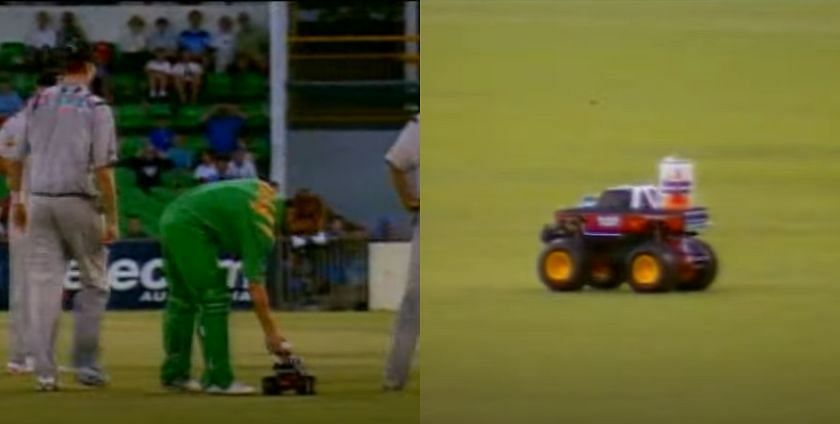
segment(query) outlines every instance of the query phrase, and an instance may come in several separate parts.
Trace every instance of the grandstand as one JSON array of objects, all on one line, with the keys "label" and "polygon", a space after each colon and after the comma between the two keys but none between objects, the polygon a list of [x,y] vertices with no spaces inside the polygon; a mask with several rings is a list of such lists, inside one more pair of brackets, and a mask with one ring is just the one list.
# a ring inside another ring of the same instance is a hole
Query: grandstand
[{"label": "grandstand", "polygon": [[[370,14],[348,13],[310,2],[292,2],[289,7],[288,42],[288,89],[287,124],[291,129],[398,129],[419,106],[419,90],[416,75],[419,39],[416,35],[405,35],[406,28],[417,30],[416,21],[407,26],[400,4],[391,7],[371,6]],[[88,32],[89,42],[105,52],[102,61],[108,77],[98,89],[112,104],[118,128],[120,158],[134,157],[147,146],[149,133],[159,119],[165,119],[173,132],[183,139],[182,148],[192,153],[194,167],[208,145],[203,118],[216,104],[234,103],[245,116],[241,138],[254,160],[261,175],[268,176],[272,170],[270,74],[253,69],[235,73],[206,71],[198,100],[195,104],[181,102],[174,94],[164,99],[150,98],[144,66],[151,53],[148,49],[141,55],[123,52],[118,36],[130,16],[139,15],[150,24],[159,17],[140,7],[114,6],[113,28],[94,28],[91,22],[102,18],[101,7],[73,7],[83,29]],[[162,173],[162,184],[146,192],[138,187],[132,170],[120,167],[116,170],[120,197],[121,224],[125,225],[128,216],[140,217],[148,234],[157,235],[157,220],[165,205],[184,190],[198,183],[191,169],[174,169]],[[29,60],[29,49],[19,30],[20,39],[0,38],[0,74],[9,75],[14,90],[24,98],[33,91],[35,78],[45,65]],[[171,6],[173,29],[179,31],[186,27],[186,15],[194,9],[206,12],[205,27],[212,33],[218,16],[249,12],[255,25],[268,29],[266,5],[247,3],[224,6],[192,3],[188,6]],[[17,7],[15,12],[7,12],[7,18],[31,23],[36,13],[43,9],[55,16],[70,9],[62,6]],[[5,190],[0,190],[0,196],[6,197]]]}]

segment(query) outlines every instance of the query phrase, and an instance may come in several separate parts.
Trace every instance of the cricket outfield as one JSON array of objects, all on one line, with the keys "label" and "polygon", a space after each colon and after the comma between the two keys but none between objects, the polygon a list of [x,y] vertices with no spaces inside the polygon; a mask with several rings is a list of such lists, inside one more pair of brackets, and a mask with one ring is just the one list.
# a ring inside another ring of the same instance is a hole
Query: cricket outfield
[{"label": "cricket outfield", "polygon": [[[0,421],[19,424],[38,423],[108,423],[145,424],[190,423],[359,423],[382,422],[415,423],[419,421],[419,387],[416,370],[414,381],[405,393],[382,393],[380,386],[393,313],[281,313],[276,315],[289,338],[310,369],[319,379],[317,396],[222,398],[212,396],[167,393],[158,386],[158,368],[162,357],[160,312],[110,312],[106,317],[103,352],[104,362],[113,380],[109,388],[101,390],[86,389],[73,383],[71,376],[65,376],[65,389],[57,393],[35,393],[32,378],[0,375]],[[270,374],[271,359],[266,353],[258,324],[250,312],[232,313],[231,332],[235,368],[238,380],[257,385],[262,377]],[[59,344],[62,363],[66,362],[72,318],[65,315]],[[5,360],[7,315],[0,315],[0,354]],[[196,357],[194,368],[200,372],[201,361]]]}]

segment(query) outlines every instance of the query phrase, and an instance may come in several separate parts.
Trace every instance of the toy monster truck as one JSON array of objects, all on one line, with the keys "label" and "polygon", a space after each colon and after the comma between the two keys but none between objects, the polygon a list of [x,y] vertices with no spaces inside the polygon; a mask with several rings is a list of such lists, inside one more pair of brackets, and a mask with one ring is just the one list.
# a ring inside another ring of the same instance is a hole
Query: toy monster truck
[{"label": "toy monster truck", "polygon": [[597,198],[587,197],[577,208],[556,210],[553,223],[544,227],[541,238],[545,246],[538,259],[538,273],[543,283],[550,289],[556,291],[569,291],[580,290],[586,285],[599,289],[614,289],[626,280],[635,292],[663,292],[672,290],[697,291],[706,289],[715,279],[718,265],[716,256],[709,245],[696,237],[699,231],[708,225],[708,215],[705,208],[667,209],[660,207],[660,191],[653,185],[616,186],[606,190]]}]

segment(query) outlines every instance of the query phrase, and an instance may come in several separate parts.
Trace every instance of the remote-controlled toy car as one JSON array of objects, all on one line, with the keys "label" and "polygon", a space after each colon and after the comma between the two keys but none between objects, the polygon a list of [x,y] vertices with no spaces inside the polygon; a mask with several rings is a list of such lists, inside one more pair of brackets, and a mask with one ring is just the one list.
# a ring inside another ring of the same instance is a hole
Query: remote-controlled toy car
[{"label": "remote-controlled toy car", "polygon": [[715,280],[718,264],[714,251],[708,244],[697,238],[698,232],[708,226],[709,218],[705,208],[692,206],[694,185],[693,164],[686,160],[668,157],[660,163],[660,185],[625,185],[607,189],[598,196],[586,196],[577,207],[555,211],[554,222],[544,227],[540,238],[545,245],[538,261],[538,273],[543,283],[550,289],[556,291],[575,291],[587,285],[599,289],[612,289],[618,287],[626,280],[635,292],[661,292],[673,290],[697,291],[706,289]]},{"label": "remote-controlled toy car", "polygon": [[262,378],[262,390],[264,395],[278,396],[288,391],[293,391],[300,395],[314,395],[316,378],[307,372],[300,357],[293,356],[277,356],[273,367],[274,375]]}]

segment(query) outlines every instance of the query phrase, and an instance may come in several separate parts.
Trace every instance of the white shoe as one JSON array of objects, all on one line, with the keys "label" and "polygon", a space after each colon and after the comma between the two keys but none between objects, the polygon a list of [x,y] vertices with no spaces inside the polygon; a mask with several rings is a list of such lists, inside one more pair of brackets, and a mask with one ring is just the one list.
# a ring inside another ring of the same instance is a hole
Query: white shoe
[{"label": "white shoe", "polygon": [[23,364],[16,362],[8,362],[6,365],[6,370],[8,374],[13,375],[20,375],[29,374],[34,371],[34,362],[31,358],[27,358]]},{"label": "white shoe", "polygon": [[164,388],[171,391],[182,392],[196,393],[204,391],[201,385],[198,381],[193,379],[191,379],[184,381],[177,381],[173,383],[164,385]]},{"label": "white shoe", "polygon": [[207,393],[213,395],[240,396],[244,396],[256,394],[256,390],[254,387],[248,386],[238,382],[233,382],[230,386],[225,389],[223,389],[217,386],[211,386],[204,390]]},{"label": "white shoe", "polygon": [[40,392],[51,392],[58,391],[58,386],[56,378],[52,377],[37,377],[37,383],[36,390]]},{"label": "white shoe", "polygon": [[291,243],[293,248],[298,248],[302,247],[306,245],[306,239],[302,237],[296,236],[292,236],[291,239]]}]

